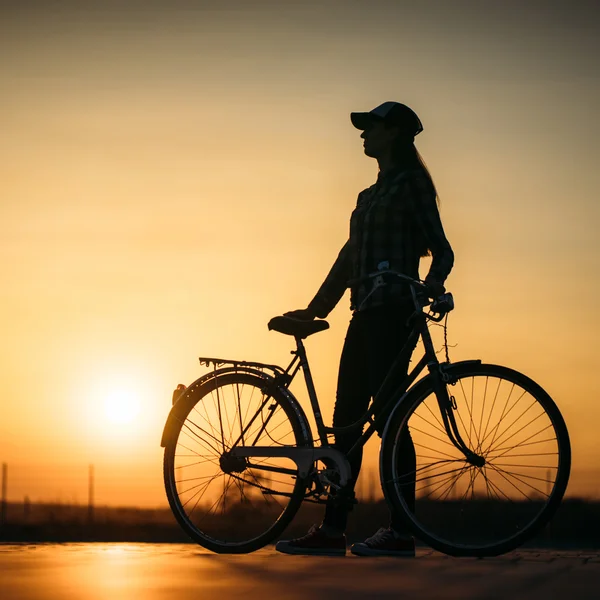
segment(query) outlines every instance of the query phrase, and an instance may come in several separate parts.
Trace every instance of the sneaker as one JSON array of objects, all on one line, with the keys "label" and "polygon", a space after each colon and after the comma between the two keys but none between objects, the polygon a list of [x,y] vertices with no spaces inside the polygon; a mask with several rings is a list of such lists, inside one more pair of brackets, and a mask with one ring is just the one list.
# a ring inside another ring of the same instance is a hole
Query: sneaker
[{"label": "sneaker", "polygon": [[377,533],[367,539],[363,542],[353,544],[351,548],[352,553],[359,556],[384,556],[415,557],[415,545],[413,537],[400,537],[390,528],[380,528]]},{"label": "sneaker", "polygon": [[334,537],[326,536],[321,529],[314,524],[305,536],[291,540],[279,541],[276,545],[276,550],[285,554],[307,555],[344,556],[346,553],[346,539],[344,534]]}]

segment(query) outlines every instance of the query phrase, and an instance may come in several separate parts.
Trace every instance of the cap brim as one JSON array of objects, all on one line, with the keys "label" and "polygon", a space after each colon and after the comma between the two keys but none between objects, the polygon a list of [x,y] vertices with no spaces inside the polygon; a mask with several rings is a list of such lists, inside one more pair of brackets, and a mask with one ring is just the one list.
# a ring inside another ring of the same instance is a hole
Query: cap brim
[{"label": "cap brim", "polygon": [[364,130],[371,124],[375,121],[379,121],[383,119],[369,112],[354,112],[350,114],[351,121],[354,126],[355,127],[360,130]]}]

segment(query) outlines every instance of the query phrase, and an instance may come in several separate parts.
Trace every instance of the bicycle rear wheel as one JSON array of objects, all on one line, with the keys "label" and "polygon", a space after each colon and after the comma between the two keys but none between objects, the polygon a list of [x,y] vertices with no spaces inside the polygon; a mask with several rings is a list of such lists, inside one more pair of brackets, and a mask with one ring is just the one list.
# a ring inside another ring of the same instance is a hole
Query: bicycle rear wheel
[{"label": "bicycle rear wheel", "polygon": [[[571,452],[567,428],[555,403],[543,389],[525,375],[504,367],[470,363],[449,369],[451,380],[447,386],[458,431],[468,448],[486,462],[478,465],[469,460],[449,439],[436,395],[430,387],[416,388],[392,416],[385,432],[381,450],[381,470],[382,486],[388,502],[402,515],[415,536],[439,551],[456,556],[495,556],[514,549],[536,534],[550,519],[558,507],[566,489],[570,472]],[[407,469],[406,452],[410,452],[411,437],[417,460]]]},{"label": "bicycle rear wheel", "polygon": [[227,453],[234,446],[311,446],[308,426],[299,407],[295,407],[282,390],[273,386],[266,392],[268,380],[252,374],[238,372],[222,375],[201,384],[193,384],[178,401],[178,430],[166,444],[164,458],[164,482],[171,509],[179,523],[189,536],[204,547],[219,553],[247,553],[262,547],[280,535],[297,511],[304,497],[305,482],[297,476],[297,466],[290,459],[267,457],[233,458]]}]

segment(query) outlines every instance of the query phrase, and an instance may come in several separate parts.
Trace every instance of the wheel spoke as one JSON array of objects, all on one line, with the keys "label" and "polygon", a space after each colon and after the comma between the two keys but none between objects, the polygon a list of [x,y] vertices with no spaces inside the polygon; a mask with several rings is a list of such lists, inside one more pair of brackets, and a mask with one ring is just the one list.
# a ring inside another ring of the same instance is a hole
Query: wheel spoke
[{"label": "wheel spoke", "polygon": [[486,440],[489,435],[492,435],[492,439],[489,444],[490,448],[494,443],[496,441],[498,429],[502,423],[503,420],[508,417],[508,416],[519,402],[521,399],[527,392],[524,390],[522,394],[515,400],[510,409],[506,410],[511,396],[515,386],[513,386],[505,404],[503,411],[496,425],[484,440],[482,440],[482,447]]},{"label": "wheel spoke", "polygon": [[[209,462],[214,462],[210,460],[212,459],[203,459],[205,460],[198,461],[188,464],[183,465],[183,464],[174,467],[175,469],[176,470],[185,468],[199,465],[200,464],[205,464]],[[183,455],[178,455],[179,458],[183,457],[181,456]]]},{"label": "wheel spoke", "polygon": [[[498,384],[495,392],[494,397],[490,411],[488,417],[485,428],[482,434],[481,445],[487,438],[487,434],[492,414],[493,414],[496,403],[500,389],[500,387],[502,380],[498,378]],[[486,392],[487,390],[487,380],[486,382]]]},{"label": "wheel spoke", "polygon": [[[454,480],[454,478],[462,476],[464,473],[464,468],[460,468],[448,473],[458,472],[458,475],[452,474],[448,477],[440,482],[435,482],[436,487],[424,497],[427,498],[431,497],[435,492],[441,488],[450,481]],[[432,486],[428,484],[416,490],[417,492],[428,488]]]},{"label": "wheel spoke", "polygon": [[[204,458],[213,464],[218,467],[219,463],[215,459],[202,454],[196,453],[194,455],[199,457]],[[188,451],[193,452],[195,452],[194,451],[180,442],[178,442],[178,447],[181,447]],[[182,433],[186,434],[188,433],[183,430],[182,429]],[[193,439],[192,437],[193,441],[197,441],[194,437]]]},{"label": "wheel spoke", "polygon": [[429,406],[427,401],[426,401],[421,404],[429,411],[429,412],[437,422],[441,431],[445,433],[445,431],[443,423],[440,419],[432,410]]},{"label": "wheel spoke", "polygon": [[413,425],[412,424],[411,429],[411,430],[420,433],[436,440],[454,448],[456,448],[453,444],[446,439],[446,440],[443,439],[435,436],[423,431],[423,430],[417,428]]},{"label": "wheel spoke", "polygon": [[[490,450],[492,450],[494,443],[498,444],[502,443],[500,441],[506,433],[508,431],[536,404],[537,404],[537,400],[534,398],[533,402],[515,419],[507,426],[502,433],[497,436],[497,438],[490,443]],[[520,430],[511,436],[512,437],[522,430],[522,429],[528,425],[523,426]],[[538,418],[546,413],[542,412],[538,417]],[[503,440],[502,444],[503,443],[509,440]]]},{"label": "wheel spoke", "polygon": [[444,495],[440,497],[440,500],[445,500],[449,497],[450,493],[454,490],[457,483],[464,472],[468,470],[470,466],[469,464],[466,464],[457,475],[452,483],[448,488],[444,494]]},{"label": "wheel spoke", "polygon": [[[523,426],[518,430],[503,441],[502,443],[506,443],[507,442],[514,437],[524,429],[534,422],[538,420],[538,419],[546,414],[547,413],[543,412]],[[490,448],[489,452],[493,452],[495,448],[491,447]]]},{"label": "wheel spoke", "polygon": [[[548,438],[540,441],[525,443],[529,440],[551,427],[553,427],[552,423],[551,423],[543,429],[530,436],[523,442],[519,442],[519,447],[522,447],[532,445],[538,445],[542,443],[551,442],[557,442],[557,438]],[[505,449],[507,453],[508,452],[515,449],[515,446],[510,446],[508,447],[497,448],[493,451],[498,452]]]},{"label": "wheel spoke", "polygon": [[195,427],[199,431],[207,435],[211,438],[218,443],[220,441],[190,419],[186,419],[183,425],[190,433],[193,437],[194,436],[198,437],[198,439],[202,439],[204,443],[212,449],[216,454],[220,454],[219,449],[214,447],[210,442],[201,437],[193,430],[191,426]]},{"label": "wheel spoke", "polygon": [[[202,449],[217,456],[219,455],[212,446],[193,432],[191,432],[184,422],[180,431],[187,437],[186,442],[191,441],[196,443],[200,445]],[[187,450],[191,450],[189,448],[180,443],[180,445]],[[208,456],[204,454],[198,454],[200,456],[208,458]],[[213,464],[218,464],[213,458]]]},{"label": "wheel spoke", "polygon": [[216,430],[209,418],[209,416],[206,408],[206,404],[203,400],[200,404],[204,410],[206,416],[202,415],[198,409],[197,405],[192,409],[194,413],[200,417],[211,429],[213,438],[218,441],[218,437],[217,437],[219,433],[217,429]]},{"label": "wheel spoke", "polygon": [[[489,377],[485,377],[485,384],[483,396],[482,406],[480,416],[479,431],[483,437],[482,426],[483,422],[483,418],[485,411],[485,404],[487,393],[487,389]],[[477,452],[481,452],[482,436],[479,439],[479,446]]]},{"label": "wheel spoke", "polygon": [[[202,492],[195,504],[194,507],[190,513],[190,516],[208,488],[214,479],[220,475],[216,474],[208,481],[196,487],[202,487],[202,489],[197,491],[191,498],[186,501],[183,506],[184,506],[195,497],[198,493]],[[185,492],[181,492],[182,495],[195,488],[190,488],[190,490],[186,490]]]},{"label": "wheel spoke", "polygon": [[456,459],[452,455],[442,452],[438,450],[425,445],[413,441],[414,446],[417,447],[421,447],[434,452],[438,452],[438,454],[444,456],[448,457],[452,459]]},{"label": "wheel spoke", "polygon": [[[459,472],[464,470],[465,466],[463,466],[453,469],[439,473],[432,474],[428,473],[422,477],[421,481],[425,481],[426,483],[423,487],[429,487],[429,481],[434,479],[438,477],[441,477]],[[413,472],[409,472],[404,475],[415,474],[414,470]],[[419,488],[422,489],[424,488]]]},{"label": "wheel spoke", "polygon": [[497,469],[494,465],[490,464],[490,468],[497,472],[497,473],[515,489],[528,500],[531,501],[533,500],[519,488],[511,481],[506,477],[504,472],[501,470]]},{"label": "wheel spoke", "polygon": [[414,416],[418,417],[433,428],[440,432],[443,435],[447,435],[445,429],[443,429],[443,426],[439,427],[435,425],[426,419],[421,415],[420,414],[415,412]]},{"label": "wheel spoke", "polygon": [[497,497],[499,498],[498,492],[500,492],[505,498],[511,502],[514,502],[511,498],[504,493],[497,485],[495,485],[493,481],[487,477],[486,470],[487,466],[484,466],[484,474],[486,481],[489,485],[490,487],[495,489],[496,491]]},{"label": "wheel spoke", "polygon": [[554,483],[553,480],[550,480],[526,474],[522,474],[516,475],[514,472],[503,469],[499,469],[496,465],[492,465],[492,468],[496,469],[499,472],[501,472],[520,481],[545,497],[549,497],[549,495],[544,492],[523,479],[524,478],[542,482],[547,483]]}]

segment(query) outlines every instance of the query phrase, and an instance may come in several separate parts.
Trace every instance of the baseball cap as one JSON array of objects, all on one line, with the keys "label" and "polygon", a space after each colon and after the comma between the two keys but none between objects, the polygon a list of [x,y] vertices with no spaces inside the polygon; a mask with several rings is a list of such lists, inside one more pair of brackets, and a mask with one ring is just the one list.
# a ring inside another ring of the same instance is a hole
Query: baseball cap
[{"label": "baseball cap", "polygon": [[387,101],[368,112],[352,112],[350,115],[352,124],[358,129],[363,130],[367,128],[374,120],[383,121],[386,123],[397,126],[402,129],[405,133],[415,136],[423,130],[423,126],[419,118],[414,111],[404,104],[392,101]]}]

